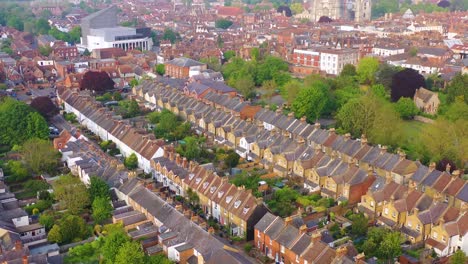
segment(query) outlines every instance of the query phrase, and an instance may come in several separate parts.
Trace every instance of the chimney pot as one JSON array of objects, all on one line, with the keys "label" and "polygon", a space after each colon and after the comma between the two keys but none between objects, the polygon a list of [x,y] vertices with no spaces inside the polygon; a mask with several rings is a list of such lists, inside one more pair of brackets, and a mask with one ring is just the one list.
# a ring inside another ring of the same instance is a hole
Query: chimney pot
[{"label": "chimney pot", "polygon": [[435,169],[436,165],[436,163],[435,162],[431,162],[429,166],[430,171],[433,171]]},{"label": "chimney pot", "polygon": [[23,256],[22,259],[22,263],[24,264],[28,264],[29,263],[28,258],[28,256]]}]

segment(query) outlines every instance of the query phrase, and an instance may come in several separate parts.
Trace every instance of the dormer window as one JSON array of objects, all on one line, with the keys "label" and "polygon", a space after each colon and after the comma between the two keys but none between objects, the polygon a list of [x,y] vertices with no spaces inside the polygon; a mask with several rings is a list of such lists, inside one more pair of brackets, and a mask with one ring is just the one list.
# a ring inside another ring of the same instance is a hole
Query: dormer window
[{"label": "dormer window", "polygon": [[239,208],[240,204],[241,204],[241,200],[237,200],[234,205],[234,206],[236,209]]},{"label": "dormer window", "polygon": [[218,198],[221,198],[223,196],[224,192],[223,191],[219,191],[218,194]]},{"label": "dormer window", "polygon": [[227,197],[226,198],[226,203],[230,203],[231,199],[232,201],[233,196],[229,196]]},{"label": "dormer window", "polygon": [[191,173],[190,175],[189,173],[189,180],[192,180],[194,178],[195,174]]},{"label": "dormer window", "polygon": [[203,185],[203,189],[206,189],[208,187],[209,183],[208,182],[204,182]]},{"label": "dormer window", "polygon": [[246,214],[249,210],[251,208],[247,207],[244,207],[243,212],[243,214]]},{"label": "dormer window", "polygon": [[196,184],[199,184],[201,180],[201,178],[196,178],[195,182],[196,180]]},{"label": "dormer window", "polygon": [[210,193],[214,193],[216,189],[215,185],[214,187],[213,185],[210,189]]}]

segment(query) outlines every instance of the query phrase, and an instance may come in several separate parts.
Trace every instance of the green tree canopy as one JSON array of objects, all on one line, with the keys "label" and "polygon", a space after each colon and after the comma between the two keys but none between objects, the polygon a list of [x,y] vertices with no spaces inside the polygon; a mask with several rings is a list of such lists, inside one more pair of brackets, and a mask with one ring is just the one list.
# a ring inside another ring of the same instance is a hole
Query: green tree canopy
[{"label": "green tree canopy", "polygon": [[299,194],[294,190],[288,187],[284,187],[284,188],[276,191],[273,195],[273,199],[267,202],[268,206],[272,211],[274,213],[282,217],[285,217],[291,215],[294,211],[296,209],[293,203],[294,203],[299,196]]},{"label": "green tree canopy", "polygon": [[58,159],[60,154],[54,149],[50,142],[40,139],[32,138],[34,139],[30,139],[24,143],[21,151],[23,159],[28,166],[34,173],[38,174],[46,172],[51,172],[55,169],[58,164]]},{"label": "green tree canopy", "polygon": [[225,19],[219,19],[215,21],[215,27],[217,28],[226,29],[230,27],[233,23],[232,21]]},{"label": "green tree canopy", "polygon": [[294,112],[296,117],[299,118],[306,115],[308,122],[316,122],[320,117],[323,113],[326,107],[329,102],[329,87],[324,83],[320,81],[314,82],[314,84],[299,91],[297,97],[294,101],[292,105],[292,109]]},{"label": "green tree canopy", "polygon": [[106,198],[110,199],[110,192],[109,187],[105,181],[100,178],[96,176],[91,176],[90,180],[90,184],[88,189],[89,195],[91,202],[92,202],[97,198],[99,197]]},{"label": "green tree canopy", "polygon": [[124,164],[126,168],[132,170],[137,168],[138,166],[138,159],[135,153],[133,153],[124,159]]},{"label": "green tree canopy", "polygon": [[105,240],[104,244],[102,248],[102,254],[104,257],[106,261],[106,263],[115,263],[115,260],[118,253],[120,249],[125,243],[130,241],[130,239],[125,232],[126,231],[120,230],[113,230],[115,231],[109,233]]},{"label": "green tree canopy", "polygon": [[20,145],[28,139],[33,138],[47,139],[49,134],[49,129],[46,121],[41,115],[34,111],[29,106],[22,102],[13,99],[9,97],[0,98],[0,132],[0,144],[10,145],[11,146],[16,144]]},{"label": "green tree canopy", "polygon": [[459,249],[451,256],[450,260],[450,264],[465,264],[468,260],[468,259],[464,251]]},{"label": "green tree canopy", "polygon": [[61,243],[65,244],[67,243],[80,241],[88,237],[90,233],[88,228],[83,218],[74,215],[66,214],[53,226],[48,235],[48,240],[51,242]]},{"label": "green tree canopy", "polygon": [[467,105],[468,103],[468,74],[463,74],[459,73],[451,80],[450,84],[447,87],[447,102],[450,103],[455,102],[457,98],[461,98]]},{"label": "green tree canopy", "polygon": [[378,59],[371,57],[365,57],[360,60],[358,64],[357,69],[356,71],[358,80],[362,83],[370,84],[374,83],[375,79],[375,75],[378,70],[379,66],[379,62]]},{"label": "green tree canopy", "polygon": [[399,113],[400,117],[404,119],[408,119],[414,117],[419,111],[414,102],[411,98],[403,97],[401,97],[395,104],[395,110]]},{"label": "green tree canopy", "polygon": [[281,90],[281,94],[287,101],[290,106],[293,102],[294,102],[298,95],[300,90],[303,89],[303,85],[298,81],[296,80],[292,80],[287,83],[284,86]]},{"label": "green tree canopy", "polygon": [[155,69],[156,73],[162,76],[165,74],[165,65],[163,64],[158,64]]},{"label": "green tree canopy", "polygon": [[53,188],[55,197],[60,203],[64,207],[68,209],[71,214],[78,214],[82,212],[86,208],[90,205],[89,194],[85,185],[81,182],[79,178],[68,174],[59,177],[53,184]]},{"label": "green tree canopy", "polygon": [[101,224],[106,220],[112,217],[112,212],[113,208],[108,197],[98,197],[96,198],[95,198],[92,204],[92,216],[95,222],[99,224]]},{"label": "green tree canopy", "polygon": [[131,241],[124,243],[120,248],[118,253],[115,258],[115,263],[118,264],[126,264],[130,263],[135,264],[145,264],[145,255],[143,251],[142,251],[139,243],[134,241]]},{"label": "green tree canopy", "polygon": [[356,71],[356,67],[352,64],[345,64],[343,67],[342,72],[341,70],[340,76],[356,76],[357,72]]}]

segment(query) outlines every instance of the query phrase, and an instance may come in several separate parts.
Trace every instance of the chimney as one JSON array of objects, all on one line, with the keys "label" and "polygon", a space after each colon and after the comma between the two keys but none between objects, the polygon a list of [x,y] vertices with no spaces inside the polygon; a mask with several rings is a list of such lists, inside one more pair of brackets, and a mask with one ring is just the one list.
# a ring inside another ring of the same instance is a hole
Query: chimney
[{"label": "chimney", "polygon": [[380,154],[383,154],[387,152],[387,146],[383,146],[382,145]]},{"label": "chimney", "polygon": [[351,138],[351,134],[350,133],[346,133],[344,136],[345,141],[349,140]]},{"label": "chimney", "polygon": [[365,262],[365,254],[363,253],[361,253],[355,256],[355,262],[358,264],[366,263]]},{"label": "chimney", "polygon": [[164,152],[163,155],[165,158],[169,158],[169,151],[167,146],[164,146],[163,148]]},{"label": "chimney", "polygon": [[182,207],[182,205],[178,204],[176,206],[175,204],[175,209],[180,212],[183,212]]},{"label": "chimney", "polygon": [[186,169],[188,168],[188,161],[186,157],[183,157],[182,160],[182,167]]},{"label": "chimney", "polygon": [[307,225],[304,224],[299,227],[299,232],[301,235],[307,233]]},{"label": "chimney", "polygon": [[399,156],[399,160],[401,161],[405,159],[406,157],[406,153],[402,150],[400,150],[397,152]]},{"label": "chimney", "polygon": [[181,166],[181,158],[179,153],[176,153],[175,156],[176,164],[180,166]]},{"label": "chimney", "polygon": [[289,119],[294,118],[294,112],[289,112],[287,116],[289,117],[287,118],[291,118]]},{"label": "chimney", "polygon": [[307,119],[306,121],[306,116],[302,116],[300,119],[301,124],[302,123],[306,123]]},{"label": "chimney", "polygon": [[169,153],[169,158],[172,162],[174,159],[174,150],[171,150]]},{"label": "chimney", "polygon": [[20,240],[16,240],[15,245],[15,250],[16,250],[18,251],[23,249],[23,246]]},{"label": "chimney", "polygon": [[292,223],[293,219],[291,216],[289,216],[285,218],[285,224],[288,225]]},{"label": "chimney", "polygon": [[419,209],[416,207],[414,207],[413,210],[413,214],[417,215],[419,213]]},{"label": "chimney", "polygon": [[22,264],[28,264],[29,263],[28,258],[28,256],[23,256],[22,259]]},{"label": "chimney", "polygon": [[297,139],[297,144],[300,145],[304,145],[305,143],[305,141],[303,137],[299,136]]},{"label": "chimney", "polygon": [[321,239],[322,235],[320,231],[317,231],[313,233],[311,237],[312,239],[312,243],[316,243],[320,241],[321,241]]},{"label": "chimney", "polygon": [[361,145],[366,145],[367,143],[367,138],[365,134],[362,134],[361,137]]},{"label": "chimney", "polygon": [[259,197],[255,199],[257,200],[256,201],[257,205],[262,205],[263,203],[263,197]]},{"label": "chimney", "polygon": [[336,257],[339,258],[344,257],[347,253],[348,249],[347,249],[346,245],[342,245],[344,246],[340,246],[336,251]]},{"label": "chimney", "polygon": [[335,128],[330,128],[329,131],[330,134],[335,134],[336,131]]},{"label": "chimney", "polygon": [[317,144],[316,146],[315,144],[314,151],[315,149],[315,154],[319,154],[321,150],[321,146]]},{"label": "chimney", "polygon": [[316,122],[314,125],[315,130],[316,129],[320,129],[321,126],[320,123]]},{"label": "chimney", "polygon": [[449,173],[450,173],[451,165],[448,163],[447,162],[446,168],[446,172]]},{"label": "chimney", "polygon": [[431,171],[431,172],[435,169],[436,165],[436,163],[435,162],[431,162],[429,166],[429,171]]},{"label": "chimney", "polygon": [[281,114],[282,113],[282,109],[280,108],[279,107],[276,111],[277,114]]},{"label": "chimney", "polygon": [[215,232],[215,231],[213,227],[209,227],[208,232],[210,234],[214,234]]},{"label": "chimney", "polygon": [[386,184],[390,184],[392,181],[393,180],[390,173],[387,173],[386,178]]},{"label": "chimney", "polygon": [[271,109],[270,108],[270,105],[265,105],[264,109],[265,108],[267,110]]},{"label": "chimney", "polygon": [[452,173],[452,177],[455,178],[459,178],[460,176],[460,170],[454,170]]}]

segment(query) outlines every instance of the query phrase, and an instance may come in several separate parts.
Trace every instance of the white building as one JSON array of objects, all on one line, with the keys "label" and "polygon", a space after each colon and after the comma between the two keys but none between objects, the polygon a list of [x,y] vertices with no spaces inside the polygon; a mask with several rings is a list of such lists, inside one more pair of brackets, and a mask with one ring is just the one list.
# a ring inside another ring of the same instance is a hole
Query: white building
[{"label": "white building", "polygon": [[386,57],[394,55],[402,54],[406,51],[405,50],[404,48],[395,47],[377,46],[372,49],[372,54],[373,54],[380,57]]},{"label": "white building", "polygon": [[146,37],[141,34],[139,34],[135,28],[121,27],[111,27],[113,28],[108,28],[90,29],[90,34],[86,36],[87,40],[86,48],[91,51],[95,49],[110,48],[114,47],[121,48],[125,50],[137,49],[148,50],[154,45],[150,37]]},{"label": "white building", "polygon": [[349,64],[356,65],[359,57],[358,50],[350,49],[325,49],[321,50],[320,57],[320,70],[326,72],[327,74],[331,74],[336,75],[340,74],[345,64]]}]

